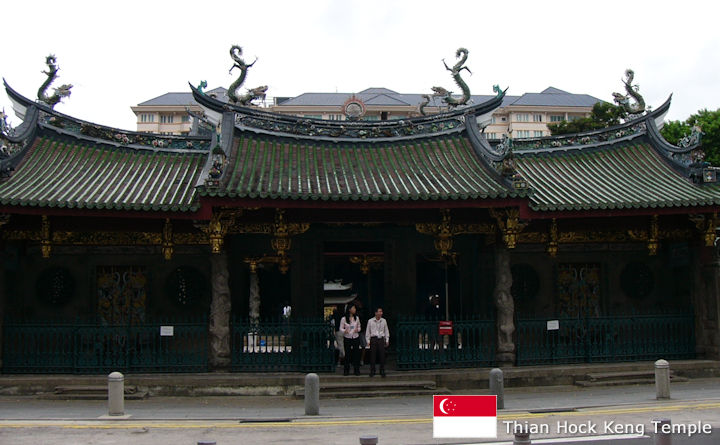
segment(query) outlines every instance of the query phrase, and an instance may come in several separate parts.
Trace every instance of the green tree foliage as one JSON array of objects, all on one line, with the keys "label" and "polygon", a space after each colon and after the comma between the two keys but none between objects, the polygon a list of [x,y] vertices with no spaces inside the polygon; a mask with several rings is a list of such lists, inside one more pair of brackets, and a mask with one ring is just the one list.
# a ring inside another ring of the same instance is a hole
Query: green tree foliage
[{"label": "green tree foliage", "polygon": [[714,166],[720,166],[720,109],[713,111],[703,109],[692,115],[684,121],[669,121],[662,128],[661,133],[666,140],[672,144],[677,144],[680,139],[690,134],[693,126],[698,125],[701,129],[703,133],[701,140],[701,147],[705,153],[705,160]]},{"label": "green tree foliage", "polygon": [[548,125],[552,135],[559,135],[585,132],[604,128],[617,125],[627,116],[627,113],[619,106],[606,102],[598,102],[593,107],[590,117],[578,119],[571,121],[565,121]]}]

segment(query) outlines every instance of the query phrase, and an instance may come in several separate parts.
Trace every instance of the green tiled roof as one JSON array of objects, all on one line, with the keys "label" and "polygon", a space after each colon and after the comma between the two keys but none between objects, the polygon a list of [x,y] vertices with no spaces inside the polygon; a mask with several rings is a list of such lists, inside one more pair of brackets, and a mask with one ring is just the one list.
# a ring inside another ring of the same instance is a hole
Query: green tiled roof
[{"label": "green tiled roof", "polygon": [[195,211],[199,206],[194,196],[196,183],[204,165],[207,155],[203,153],[177,151],[141,150],[107,147],[88,141],[79,141],[42,136],[37,138],[23,160],[9,179],[0,183],[0,204],[44,207],[160,211]]},{"label": "green tiled roof", "polygon": [[243,132],[237,136],[229,160],[229,164],[219,187],[205,189],[201,193],[211,196],[294,199],[345,200],[452,200],[513,197],[518,193],[502,183],[500,177],[479,161],[468,138],[461,135],[448,135],[424,139],[403,140],[382,144],[347,143],[343,144],[302,141],[253,135]]},{"label": "green tiled roof", "polygon": [[720,204],[720,188],[715,185],[696,186],[672,168],[644,138],[595,149],[587,149],[547,152],[523,152],[517,159],[517,168],[527,181],[531,190],[530,200],[532,209],[543,211],[564,210],[617,209],[702,206]]}]

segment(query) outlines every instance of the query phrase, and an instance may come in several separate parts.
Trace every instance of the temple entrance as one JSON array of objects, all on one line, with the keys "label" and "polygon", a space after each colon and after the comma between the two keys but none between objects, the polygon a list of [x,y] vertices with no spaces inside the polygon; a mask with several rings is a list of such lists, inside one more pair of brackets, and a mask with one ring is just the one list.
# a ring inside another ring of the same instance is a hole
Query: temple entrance
[{"label": "temple entrance", "polygon": [[385,302],[384,242],[326,242],[324,250],[324,305],[326,317],[331,313],[334,307],[341,307],[343,311],[346,303],[352,301],[359,303],[359,314],[364,324],[372,315],[376,306],[383,306]]}]

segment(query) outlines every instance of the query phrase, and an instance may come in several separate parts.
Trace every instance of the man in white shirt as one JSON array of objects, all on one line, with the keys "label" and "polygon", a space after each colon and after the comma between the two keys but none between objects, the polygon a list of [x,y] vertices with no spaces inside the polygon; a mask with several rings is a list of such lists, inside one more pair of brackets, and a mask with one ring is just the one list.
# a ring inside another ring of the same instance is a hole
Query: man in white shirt
[{"label": "man in white shirt", "polygon": [[378,307],[375,313],[375,317],[370,319],[367,324],[366,331],[366,336],[370,345],[370,377],[374,376],[376,372],[376,362],[379,363],[381,377],[386,377],[385,370],[386,357],[385,350],[389,343],[389,331],[386,320],[382,318],[383,312],[382,308]]}]

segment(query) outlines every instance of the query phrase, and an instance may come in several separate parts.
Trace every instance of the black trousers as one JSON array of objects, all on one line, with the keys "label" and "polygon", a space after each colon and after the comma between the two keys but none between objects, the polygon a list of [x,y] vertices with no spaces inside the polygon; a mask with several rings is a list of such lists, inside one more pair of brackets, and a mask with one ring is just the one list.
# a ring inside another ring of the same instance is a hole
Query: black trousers
[{"label": "black trousers", "polygon": [[385,338],[374,337],[370,339],[370,373],[375,374],[376,367],[376,363],[378,363],[380,368],[380,372],[384,373],[385,369],[386,357]]},{"label": "black trousers", "polygon": [[360,341],[359,337],[357,338],[345,338],[343,339],[345,353],[344,368],[345,371],[349,371],[350,366],[352,362],[352,364],[355,372],[358,372],[360,368]]}]

